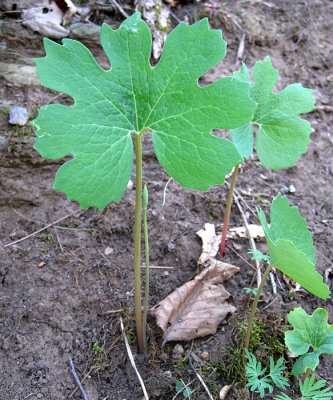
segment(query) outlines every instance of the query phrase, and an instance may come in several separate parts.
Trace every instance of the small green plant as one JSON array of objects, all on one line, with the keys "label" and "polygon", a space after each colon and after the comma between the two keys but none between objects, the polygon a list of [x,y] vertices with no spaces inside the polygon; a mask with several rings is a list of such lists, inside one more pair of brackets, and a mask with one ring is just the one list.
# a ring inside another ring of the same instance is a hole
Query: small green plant
[{"label": "small green plant", "polygon": [[249,249],[248,252],[251,256],[252,254],[252,260],[256,260],[260,263],[264,261],[266,262],[270,262],[270,260],[269,256],[264,254],[257,249]]},{"label": "small green plant", "polygon": [[185,385],[184,381],[182,380],[177,380],[176,383],[175,390],[176,388],[176,393],[181,393],[184,398],[188,398],[191,396],[192,392],[192,390],[190,386]]},{"label": "small green plant", "polygon": [[[290,352],[298,356],[299,356],[292,369],[292,374],[298,377],[302,374],[306,373],[308,376],[310,372],[315,370],[319,364],[319,358],[321,354],[333,354],[333,325],[328,324],[328,312],[322,308],[317,308],[312,315],[308,315],[303,308],[296,308],[288,314],[288,322],[293,326],[293,330],[285,332],[285,342]],[[312,351],[309,352],[310,347]]]},{"label": "small green plant", "polygon": [[245,287],[242,289],[246,292],[245,293],[254,297],[256,296],[258,290],[257,288],[253,288]]},{"label": "small green plant", "polygon": [[269,393],[273,393],[273,385],[280,389],[284,389],[289,386],[288,380],[282,375],[286,367],[283,365],[284,361],[282,357],[278,359],[276,363],[274,361],[272,357],[270,357],[269,366],[269,372],[267,372],[267,368],[262,366],[261,362],[257,360],[255,356],[246,349],[245,350],[246,357],[247,359],[246,370],[245,370],[248,382],[246,386],[248,386],[252,392],[259,392],[261,398],[263,398],[267,389]]},{"label": "small green plant", "polygon": [[[302,154],[306,152],[311,132],[311,124],[298,116],[312,111],[315,105],[315,100],[312,94],[312,90],[303,87],[299,84],[291,84],[279,93],[274,93],[273,89],[278,79],[278,71],[273,67],[270,57],[266,57],[264,60],[256,62],[253,68],[253,82],[250,92],[250,97],[258,104],[253,117],[241,127],[230,130],[230,135],[244,161],[251,156],[254,146],[254,136],[253,127],[257,128],[256,141],[256,151],[260,162],[265,167],[273,170],[277,170],[293,166]],[[229,190],[219,253],[223,256],[231,208],[233,194],[239,169],[239,164],[234,169]],[[233,76],[242,81],[251,84],[250,74],[244,63],[240,70],[235,72]]]},{"label": "small green plant", "polygon": [[301,216],[297,207],[291,207],[286,197],[279,194],[272,202],[270,214],[270,225],[268,224],[265,216],[262,210],[258,210],[258,215],[264,230],[269,251],[270,263],[266,269],[254,300],[249,318],[248,328],[245,340],[245,348],[249,349],[250,338],[253,322],[260,296],[269,274],[274,267],[301,285],[311,293],[320,298],[325,299],[329,298],[330,294],[328,287],[324,284],[322,276],[315,269],[315,256],[316,250],[313,244],[312,238],[305,221]]},{"label": "small green plant", "polygon": [[[270,394],[274,391],[274,386],[279,389],[284,390],[290,386],[287,378],[282,375],[285,369],[283,358],[280,358],[275,364],[272,357],[270,357],[270,363],[269,372],[266,372],[268,368],[262,367],[262,363],[257,360],[255,356],[247,350],[245,350],[247,360],[246,367],[246,374],[248,382],[246,386],[250,388],[251,392],[255,392],[259,393],[260,397],[263,398],[268,390]],[[306,377],[303,382],[299,380],[299,386],[302,397],[298,400],[323,400],[331,399],[333,392],[330,392],[330,389],[326,387],[326,381],[322,380],[315,382],[315,377],[313,376],[310,378]],[[286,394],[282,393],[273,398],[275,400],[291,400],[293,399]]]},{"label": "small green plant", "polygon": [[141,289],[142,172],[142,136],[151,133],[155,153],[160,163],[175,180],[187,188],[207,191],[212,185],[224,183],[225,176],[243,160],[235,144],[226,139],[215,136],[211,133],[214,128],[228,129],[237,128],[252,119],[256,104],[249,96],[250,84],[235,77],[223,78],[205,87],[198,86],[198,78],[223,59],[226,51],[226,44],[220,31],[210,30],[206,19],[189,26],[181,22],[167,38],[159,63],[154,68],[149,63],[152,43],[151,32],[139,13],[135,13],[123,22],[116,31],[104,23],[101,30],[101,44],[111,64],[111,69],[105,70],[100,67],[88,49],[76,40],[64,39],[61,45],[47,39],[43,40],[47,56],[36,60],[38,76],[44,86],[72,97],[75,103],[70,107],[58,104],[53,104],[42,107],[33,123],[37,127],[35,148],[44,157],[54,159],[72,155],[72,159],[64,164],[57,172],[54,184],[55,189],[66,193],[68,199],[79,201],[81,207],[95,206],[102,211],[111,201],[120,202],[132,172],[133,152],[135,147],[136,181],[134,244],[134,280],[135,314],[138,346],[141,353],[144,349],[144,340]]},{"label": "small green plant", "polygon": [[[330,388],[326,387],[326,380],[320,380],[315,383],[315,377],[313,376],[310,378],[306,378],[303,382],[299,380],[299,386],[301,394],[301,397],[297,397],[298,400],[328,400],[332,398],[333,394],[330,390]],[[273,399],[275,400],[294,400],[286,394],[280,394]]]}]

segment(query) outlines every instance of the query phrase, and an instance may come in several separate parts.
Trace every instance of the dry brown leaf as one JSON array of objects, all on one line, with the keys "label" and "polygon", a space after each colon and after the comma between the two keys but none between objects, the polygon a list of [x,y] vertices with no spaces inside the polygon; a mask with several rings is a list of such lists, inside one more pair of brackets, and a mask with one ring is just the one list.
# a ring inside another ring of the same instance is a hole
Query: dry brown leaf
[{"label": "dry brown leaf", "polygon": [[[265,235],[263,229],[261,225],[249,224],[248,226],[250,234],[253,239],[260,239],[265,237]],[[241,238],[248,238],[247,232],[245,227],[241,226],[243,227],[240,227],[230,228],[229,233],[229,237],[234,238],[238,237]]]},{"label": "dry brown leaf", "polygon": [[[198,265],[206,267],[212,264],[212,258],[214,262],[219,249],[221,238],[221,234],[217,235],[216,233],[214,224],[206,223],[203,229],[199,230],[196,234],[201,238],[202,242],[202,253],[198,261]],[[237,239],[238,238],[247,238],[246,227],[240,227],[230,228],[227,238]],[[260,239],[265,237],[264,232],[262,226],[253,224],[248,225],[252,239]]]},{"label": "dry brown leaf", "polygon": [[164,337],[163,346],[167,341],[184,340],[189,340],[215,333],[219,324],[228,314],[236,311],[235,307],[229,304],[227,300],[230,296],[221,283],[231,278],[235,273],[239,271],[238,267],[225,263],[216,261],[215,265],[213,265],[205,269],[192,280],[184,284],[169,295],[150,311],[155,316],[158,326],[164,331]]},{"label": "dry brown leaf", "polygon": [[219,249],[219,245],[221,240],[221,235],[216,235],[215,228],[214,224],[206,223],[203,228],[195,233],[201,238],[202,242],[202,253],[198,261],[199,266],[207,266],[211,265],[211,260],[215,258]]},{"label": "dry brown leaf", "polygon": [[296,292],[300,290],[301,290],[301,285],[294,281],[290,278],[287,276],[283,274],[283,279],[286,284],[287,288],[288,288],[289,292]]}]

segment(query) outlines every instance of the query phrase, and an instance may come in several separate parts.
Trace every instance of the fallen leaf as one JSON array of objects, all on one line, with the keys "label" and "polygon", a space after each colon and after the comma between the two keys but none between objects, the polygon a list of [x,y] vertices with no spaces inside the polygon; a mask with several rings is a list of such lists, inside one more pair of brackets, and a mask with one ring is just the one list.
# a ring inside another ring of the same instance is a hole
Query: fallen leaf
[{"label": "fallen leaf", "polygon": [[232,385],[227,385],[223,386],[221,390],[219,396],[220,394],[220,400],[225,400],[226,397],[232,387]]},{"label": "fallen leaf", "polygon": [[184,284],[169,295],[151,310],[152,315],[156,317],[157,325],[164,331],[164,337],[163,346],[167,341],[184,340],[189,340],[215,333],[219,324],[228,314],[236,311],[236,308],[228,303],[230,295],[225,289],[221,283],[231,278],[235,273],[239,271],[239,268],[230,264],[216,261],[216,264],[205,269],[192,280]]},{"label": "fallen leaf", "polygon": [[[203,229],[199,230],[196,234],[201,238],[202,242],[202,253],[198,261],[199,266],[203,266],[206,267],[212,264],[212,259],[214,259],[218,252],[221,239],[221,235],[217,235],[216,233],[214,224],[206,223]],[[226,237],[230,239],[247,238],[246,228],[242,226],[242,227],[229,228],[229,232]],[[262,226],[257,225],[253,224],[249,224],[248,226],[252,238],[257,240],[265,237],[264,232]]]},{"label": "fallen leaf", "polygon": [[[260,239],[265,237],[263,229],[261,225],[249,224],[248,226],[250,234],[253,239]],[[247,232],[245,227],[241,226],[243,227],[239,227],[231,228],[229,230],[229,237],[234,238],[238,237],[241,238],[248,238]]]},{"label": "fallen leaf", "polygon": [[291,279],[287,276],[283,274],[283,279],[290,293],[291,292],[296,292],[300,290],[301,290],[301,285]]},{"label": "fallen leaf", "polygon": [[221,235],[216,235],[215,228],[214,224],[206,223],[203,228],[195,233],[201,238],[202,242],[202,253],[198,261],[199,266],[207,266],[211,264],[211,259],[216,256],[219,249],[219,245],[221,240]]}]

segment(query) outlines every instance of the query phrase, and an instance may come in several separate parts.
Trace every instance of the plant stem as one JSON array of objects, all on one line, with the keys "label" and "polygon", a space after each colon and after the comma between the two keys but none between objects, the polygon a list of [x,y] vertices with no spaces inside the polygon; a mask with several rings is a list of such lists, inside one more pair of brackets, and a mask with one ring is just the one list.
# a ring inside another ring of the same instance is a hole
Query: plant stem
[{"label": "plant stem", "polygon": [[144,231],[145,253],[145,287],[144,298],[143,321],[143,337],[145,350],[146,352],[147,346],[146,330],[147,324],[148,307],[149,295],[149,243],[148,230],[147,215],[148,197],[148,193],[146,184],[144,188],[143,203],[143,215]]},{"label": "plant stem", "polygon": [[273,267],[269,265],[266,270],[262,278],[262,280],[257,291],[257,293],[252,305],[251,311],[248,319],[248,323],[244,347],[249,350],[250,339],[252,331],[254,320],[255,314],[257,310],[257,308],[258,302],[262,292],[264,286],[266,282],[270,272],[272,271]]},{"label": "plant stem", "polygon": [[234,169],[230,186],[228,195],[226,208],[223,225],[222,236],[220,244],[220,253],[221,257],[223,257],[225,250],[226,238],[227,234],[230,215],[232,203],[233,195],[240,164],[237,164],[234,168]]},{"label": "plant stem", "polygon": [[141,133],[135,135],[136,166],[136,189],[135,212],[135,229],[134,252],[134,287],[135,309],[136,331],[139,354],[144,352],[144,346],[142,324],[142,312],[141,289],[141,234],[142,212],[142,133]]},{"label": "plant stem", "polygon": [[308,378],[312,370],[310,369],[312,368],[307,368],[304,376],[303,383],[307,377]]}]

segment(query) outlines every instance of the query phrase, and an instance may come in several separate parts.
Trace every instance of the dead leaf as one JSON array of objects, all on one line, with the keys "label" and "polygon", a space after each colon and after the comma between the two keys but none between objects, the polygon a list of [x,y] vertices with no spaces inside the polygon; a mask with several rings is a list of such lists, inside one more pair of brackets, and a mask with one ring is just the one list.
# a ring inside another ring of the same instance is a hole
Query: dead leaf
[{"label": "dead leaf", "polygon": [[235,273],[239,271],[238,267],[225,263],[216,261],[215,265],[212,265],[204,270],[192,280],[184,284],[169,295],[150,311],[155,316],[158,326],[164,331],[164,337],[163,346],[167,341],[184,340],[189,340],[215,333],[219,324],[228,314],[236,311],[236,308],[228,303],[230,295],[221,284],[223,282],[231,278]]},{"label": "dead leaf", "polygon": [[[202,242],[202,253],[198,261],[198,265],[201,266],[206,267],[212,264],[212,261],[218,253],[221,239],[221,234],[217,235],[216,233],[214,224],[207,223],[204,225],[204,229],[199,230],[196,234],[201,238]],[[247,238],[246,227],[240,227],[230,228],[227,238],[237,239],[238,238]],[[263,229],[260,225],[250,224],[249,227],[250,234],[253,239],[260,239],[265,237]]]},{"label": "dead leaf", "polygon": [[[257,240],[265,237],[265,235],[263,229],[261,225],[249,224],[248,226],[250,234],[253,239],[257,239]],[[229,237],[234,238],[234,239],[238,237],[241,238],[248,238],[247,232],[245,227],[241,227],[230,228],[229,231]]]},{"label": "dead leaf", "polygon": [[283,274],[283,280],[284,280],[289,291],[290,292],[296,292],[300,290],[301,290],[301,285],[291,279],[287,276]]},{"label": "dead leaf", "polygon": [[225,400],[227,395],[232,387],[232,385],[225,385],[221,390],[219,396],[220,396],[220,400]]},{"label": "dead leaf", "polygon": [[198,261],[199,266],[207,266],[211,265],[211,259],[216,257],[219,247],[221,239],[221,235],[216,235],[215,228],[214,224],[206,223],[203,228],[195,233],[201,238],[202,242],[202,253]]},{"label": "dead leaf", "polygon": [[[45,1],[41,4],[37,4],[27,10],[23,10],[22,17],[23,21],[22,24],[35,32],[37,32],[44,36],[52,38],[62,38],[68,36],[71,31],[62,25],[70,22],[72,15],[78,10],[70,0],[65,0],[61,1],[59,0],[55,1]],[[62,7],[61,9],[57,3],[59,3]]]}]

